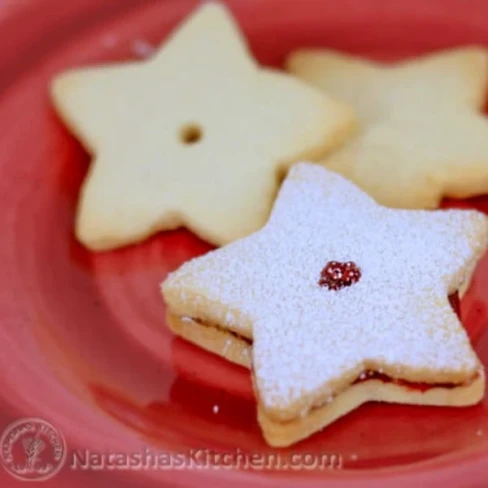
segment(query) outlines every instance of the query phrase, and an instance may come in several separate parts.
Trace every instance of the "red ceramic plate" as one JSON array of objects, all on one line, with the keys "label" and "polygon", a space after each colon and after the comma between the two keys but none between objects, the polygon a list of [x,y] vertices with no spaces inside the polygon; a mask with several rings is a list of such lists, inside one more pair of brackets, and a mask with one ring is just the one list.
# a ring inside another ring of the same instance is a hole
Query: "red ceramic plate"
[{"label": "red ceramic plate", "polygon": [[[146,54],[197,4],[188,0],[4,0],[0,2],[0,247],[0,383],[1,427],[22,417],[43,417],[64,434],[70,455],[79,448],[99,452],[136,453],[146,448],[156,452],[188,453],[191,448],[212,449],[211,453],[278,454],[263,443],[255,417],[255,407],[248,373],[173,337],[164,324],[165,310],[157,287],[162,278],[186,260],[210,248],[185,230],[160,234],[140,246],[98,255],[87,252],[73,238],[73,220],[78,191],[90,160],[55,116],[49,104],[47,86],[54,73],[69,67],[129,59]],[[488,401],[467,409],[427,408],[372,404],[363,407],[315,436],[279,454],[281,460],[294,453],[326,454],[342,463],[335,469],[285,470],[253,469],[109,469],[84,471],[66,466],[46,483],[53,487],[128,487],[177,486],[340,487],[429,486],[488,486]],[[439,48],[469,43],[488,43],[488,7],[486,3],[439,0],[320,2],[316,0],[233,0],[228,2],[248,37],[257,59],[266,64],[279,66],[290,49],[300,46],[329,46],[380,59],[399,58]],[[471,290],[461,303],[461,315],[482,360],[488,365],[488,335],[483,331],[488,319],[488,259],[479,265]],[[455,204],[488,210],[488,199]],[[0,469],[1,486],[9,487],[19,482]]]}]

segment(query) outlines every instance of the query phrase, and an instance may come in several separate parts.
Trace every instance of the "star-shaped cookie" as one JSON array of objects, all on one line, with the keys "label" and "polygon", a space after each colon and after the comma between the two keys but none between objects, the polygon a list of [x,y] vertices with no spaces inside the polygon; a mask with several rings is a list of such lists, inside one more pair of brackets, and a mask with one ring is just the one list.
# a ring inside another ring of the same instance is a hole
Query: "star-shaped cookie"
[{"label": "star-shaped cookie", "polygon": [[52,97],[59,114],[95,158],[81,192],[76,227],[77,238],[91,249],[102,250],[137,242],[158,231],[171,229],[184,225],[209,242],[218,245],[234,240],[260,228],[266,221],[282,175],[290,164],[302,157],[320,158],[331,148],[341,143],[353,128],[355,117],[350,109],[288,74],[260,67],[251,56],[243,38],[228,11],[220,4],[208,3],[198,9],[167,41],[150,60],[73,71],[62,74],[52,84]]},{"label": "star-shaped cookie", "polygon": [[301,79],[350,104],[357,111],[360,121],[360,131],[341,150],[324,160],[324,164],[330,169],[340,173],[360,186],[379,202],[390,207],[407,208],[436,208],[443,197],[465,198],[488,192],[488,120],[478,112],[484,103],[488,76],[488,54],[486,48],[468,47],[433,54],[390,65],[377,63],[329,50],[306,50],[293,52],[287,61],[287,69]]},{"label": "star-shaped cookie", "polygon": [[[268,223],[259,232],[187,263],[167,278],[162,288],[171,315],[193,321],[196,326],[212,327],[245,337],[253,332],[252,368],[261,424],[268,442],[278,445],[288,444],[306,436],[369,399],[445,405],[462,405],[479,401],[484,387],[479,361],[459,320],[449,304],[448,296],[460,289],[470,276],[488,240],[488,218],[476,211],[450,210],[431,211],[390,209],[379,205],[364,192],[341,176],[317,165],[302,163],[293,166],[281,189]],[[430,384],[433,390],[423,396],[391,393],[391,388],[402,389],[396,383],[384,392],[382,385],[356,384],[358,378],[372,371],[398,382]],[[323,286],[324,271],[331,262],[352,263],[360,270],[359,279],[343,289]],[[332,410],[317,413],[329,401]],[[348,404],[337,409],[341,396]]]}]

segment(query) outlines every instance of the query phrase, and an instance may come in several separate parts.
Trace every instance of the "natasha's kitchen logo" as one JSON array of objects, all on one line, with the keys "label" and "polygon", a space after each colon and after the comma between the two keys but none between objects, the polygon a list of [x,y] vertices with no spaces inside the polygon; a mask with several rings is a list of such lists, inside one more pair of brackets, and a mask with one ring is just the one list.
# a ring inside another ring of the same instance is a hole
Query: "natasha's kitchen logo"
[{"label": "natasha's kitchen logo", "polygon": [[39,418],[26,418],[15,421],[6,427],[0,439],[0,457],[3,465],[8,473],[19,480],[28,481],[41,481],[49,479],[56,475],[62,468],[65,462],[67,449],[64,437],[53,425]]}]

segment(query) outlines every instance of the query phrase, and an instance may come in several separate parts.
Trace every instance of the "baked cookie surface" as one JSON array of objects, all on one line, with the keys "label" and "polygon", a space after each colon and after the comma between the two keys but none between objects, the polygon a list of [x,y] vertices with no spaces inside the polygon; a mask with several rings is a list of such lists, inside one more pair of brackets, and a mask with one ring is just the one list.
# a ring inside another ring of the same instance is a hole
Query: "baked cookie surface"
[{"label": "baked cookie surface", "polygon": [[[268,223],[257,233],[187,263],[168,277],[162,288],[169,313],[252,340],[252,369],[261,418],[267,425],[290,426],[289,422],[312,415],[314,409],[341,398],[367,370],[384,375],[390,380],[460,388],[463,393],[471,384],[477,384],[463,404],[477,402],[484,391],[481,365],[458,318],[448,300],[469,278],[486,245],[488,234],[487,217],[476,211],[450,210],[431,211],[390,209],[379,205],[370,197],[344,178],[319,166],[302,163],[293,166],[281,189]],[[360,274],[342,286],[330,264],[351,264]],[[441,394],[435,404],[455,404],[457,399],[442,400]],[[235,362],[248,366],[240,355]],[[191,325],[188,321],[187,335],[191,338]],[[378,398],[392,398],[387,394],[378,394]],[[318,429],[325,424],[318,422],[313,424]]]},{"label": "baked cookie surface", "polygon": [[201,7],[172,34],[150,60],[76,70],[60,74],[52,83],[52,98],[58,113],[93,156],[93,162],[81,191],[76,224],[76,235],[80,241],[93,250],[105,250],[137,242],[159,231],[185,226],[202,238],[216,245],[224,244],[255,231],[265,223],[278,188],[280,175],[290,164],[303,157],[317,159],[342,142],[354,127],[355,119],[350,109],[288,74],[260,67],[252,57],[236,24],[224,6],[211,2]]},{"label": "baked cookie surface", "polygon": [[369,61],[331,50],[300,50],[291,54],[286,62],[288,70],[303,80],[348,103],[356,110],[360,121],[359,133],[336,152],[322,161],[327,168],[340,173],[358,185],[383,205],[400,208],[437,208],[443,197],[463,198],[488,193],[488,121],[479,111],[484,105],[488,80],[488,50],[475,46],[439,52],[388,65]]}]

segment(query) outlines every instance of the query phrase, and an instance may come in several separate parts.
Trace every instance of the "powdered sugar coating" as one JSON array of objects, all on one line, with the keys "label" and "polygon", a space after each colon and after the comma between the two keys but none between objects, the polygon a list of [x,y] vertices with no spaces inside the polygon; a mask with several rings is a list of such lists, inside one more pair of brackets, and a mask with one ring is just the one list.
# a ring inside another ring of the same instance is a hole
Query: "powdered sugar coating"
[{"label": "powdered sugar coating", "polygon": [[[185,264],[164,283],[163,292],[171,308],[183,307],[187,315],[196,316],[205,310],[206,318],[225,327],[234,328],[239,321],[252,323],[254,376],[257,391],[264,408],[286,411],[295,405],[301,410],[311,406],[318,398],[334,394],[343,378],[355,379],[362,371],[381,367],[385,374],[413,381],[439,382],[471,378],[479,366],[478,360],[458,319],[450,307],[447,296],[461,286],[485,248],[488,230],[486,218],[476,211],[409,211],[383,208],[344,178],[321,167],[300,162],[293,167],[283,185],[268,223],[262,230],[251,236]],[[349,287],[334,292],[318,286],[317,282],[324,265],[331,260],[356,262],[363,272],[360,281]],[[185,293],[187,300],[178,305],[173,294]]]}]

